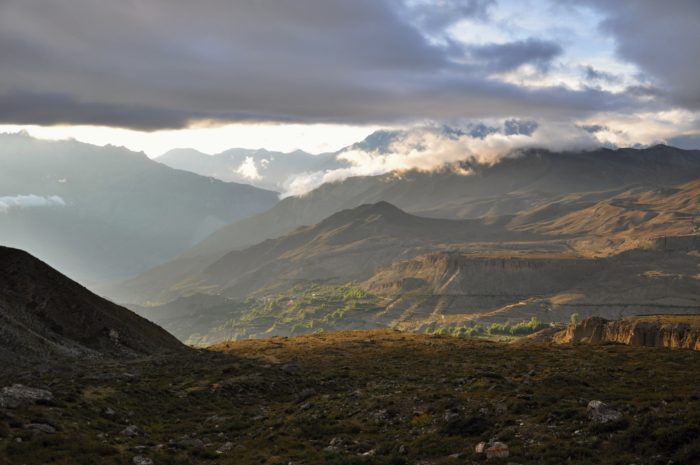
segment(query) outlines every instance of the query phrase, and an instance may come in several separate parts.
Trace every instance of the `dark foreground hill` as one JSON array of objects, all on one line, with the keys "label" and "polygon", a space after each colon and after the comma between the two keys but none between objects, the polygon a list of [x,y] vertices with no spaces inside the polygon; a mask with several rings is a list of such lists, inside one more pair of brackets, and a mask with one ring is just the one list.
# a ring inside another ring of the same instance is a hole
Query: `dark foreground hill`
[{"label": "dark foreground hill", "polygon": [[102,363],[79,363],[40,375],[8,375],[0,389],[14,383],[48,389],[54,400],[9,409],[0,407],[0,463],[35,465],[212,464],[225,465],[280,464],[433,465],[486,464],[585,464],[696,465],[700,459],[700,398],[695,381],[700,378],[700,352],[604,345],[563,346],[534,344],[517,345],[442,336],[417,335],[391,331],[359,331],[230,343],[168,359]]},{"label": "dark foreground hill", "polygon": [[89,358],[135,356],[185,350],[184,346],[164,330],[126,309],[99,297],[27,253],[16,249],[0,247],[0,364],[20,364],[24,360],[49,357]]}]

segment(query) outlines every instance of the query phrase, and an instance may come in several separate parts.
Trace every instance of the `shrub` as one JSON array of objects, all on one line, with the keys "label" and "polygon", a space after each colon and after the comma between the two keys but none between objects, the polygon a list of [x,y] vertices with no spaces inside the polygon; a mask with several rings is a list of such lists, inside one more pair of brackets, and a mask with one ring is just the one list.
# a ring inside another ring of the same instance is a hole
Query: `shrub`
[{"label": "shrub", "polygon": [[572,313],[570,317],[570,325],[575,326],[576,326],[578,322],[579,314],[577,313]]}]

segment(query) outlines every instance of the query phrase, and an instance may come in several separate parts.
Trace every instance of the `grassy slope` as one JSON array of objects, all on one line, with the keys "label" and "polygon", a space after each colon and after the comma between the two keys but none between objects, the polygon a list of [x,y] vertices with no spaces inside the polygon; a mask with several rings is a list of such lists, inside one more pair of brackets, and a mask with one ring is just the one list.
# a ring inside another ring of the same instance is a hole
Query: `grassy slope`
[{"label": "grassy slope", "polygon": [[[693,380],[700,379],[700,353],[689,351],[646,350],[619,346],[579,346],[509,345],[490,342],[385,331],[362,331],[228,343],[195,355],[112,364],[75,366],[41,375],[26,373],[13,376],[14,381],[36,386],[47,386],[55,395],[54,402],[0,412],[0,463],[47,464],[125,464],[138,454],[150,457],[158,464],[398,464],[454,464],[484,461],[472,451],[478,441],[496,437],[510,445],[511,457],[488,463],[607,464],[697,463],[700,458],[700,395]],[[586,404],[593,399],[603,400],[623,413],[623,420],[600,427],[586,418]],[[29,422],[53,423],[58,431],[53,434],[34,432],[21,427]],[[139,427],[136,438],[119,434],[129,423]],[[216,450],[229,441],[231,449],[219,455]]]}]

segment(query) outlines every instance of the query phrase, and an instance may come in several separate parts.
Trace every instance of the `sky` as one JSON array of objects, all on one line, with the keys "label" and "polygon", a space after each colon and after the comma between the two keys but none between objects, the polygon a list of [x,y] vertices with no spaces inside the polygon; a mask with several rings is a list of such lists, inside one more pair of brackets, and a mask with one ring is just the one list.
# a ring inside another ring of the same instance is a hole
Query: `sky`
[{"label": "sky", "polygon": [[507,121],[534,122],[537,143],[579,141],[617,146],[636,146],[663,142],[700,149],[700,3],[696,0],[403,0],[197,0],[126,0],[114,3],[85,0],[0,0],[0,132],[26,131],[39,138],[72,138],[91,143],[120,145],[155,156],[175,147],[191,147],[210,154],[236,146],[284,151],[301,149],[315,153],[339,150],[381,128],[504,126]]}]

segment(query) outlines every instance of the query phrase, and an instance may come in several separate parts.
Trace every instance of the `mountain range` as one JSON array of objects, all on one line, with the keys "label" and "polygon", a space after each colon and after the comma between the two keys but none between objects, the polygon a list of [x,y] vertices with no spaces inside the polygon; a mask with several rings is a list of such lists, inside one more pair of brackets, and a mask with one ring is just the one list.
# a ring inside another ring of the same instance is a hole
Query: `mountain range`
[{"label": "mountain range", "polygon": [[72,277],[89,284],[131,275],[163,262],[184,251],[219,228],[231,222],[268,209],[277,202],[277,193],[246,185],[226,182],[167,167],[151,160],[143,154],[112,146],[100,147],[73,141],[42,141],[20,133],[0,135],[0,243],[24,249],[55,266]]},{"label": "mountain range", "polygon": [[261,188],[282,192],[286,190],[290,181],[296,176],[306,173],[338,169],[349,166],[347,162],[337,158],[336,153],[326,153],[315,155],[299,150],[288,153],[270,151],[263,149],[246,149],[236,148],[212,155],[208,155],[193,149],[173,149],[158,157],[155,160],[173,168],[184,170],[229,182],[236,182],[249,184]]},{"label": "mountain range", "polygon": [[[424,223],[434,219],[471,219],[490,228],[488,246],[479,246],[478,250],[502,250],[504,236],[511,242],[535,241],[546,250],[572,250],[580,256],[615,253],[634,247],[658,234],[691,234],[696,229],[691,217],[695,207],[691,201],[697,186],[680,184],[700,177],[700,153],[661,146],[646,149],[600,150],[589,152],[556,153],[532,150],[516,154],[495,164],[463,163],[470,174],[449,169],[435,172],[410,172],[350,178],[340,182],[325,184],[304,196],[287,198],[266,212],[229,224],[176,258],[127,281],[104,289],[105,293],[121,301],[137,303],[148,301],[160,303],[192,291],[216,262],[221,272],[223,263],[229,263],[231,271],[237,269],[235,256],[246,264],[246,256],[261,258],[254,266],[244,266],[248,278],[285,244],[310,241],[305,254],[294,253],[295,260],[310,260],[318,253],[315,229],[294,229],[316,224],[325,231],[324,220],[340,210],[380,202],[389,202],[406,212],[421,216]],[[482,232],[453,238],[446,242],[456,248],[479,242]],[[300,266],[304,261],[298,261],[297,280],[314,267]],[[437,234],[443,228],[425,223],[424,230]],[[272,273],[264,272],[262,281],[274,280]],[[274,266],[279,267],[286,262],[275,257]],[[399,250],[410,250],[411,246],[401,245]],[[626,213],[627,221],[615,218]],[[221,276],[231,276],[226,272],[216,273]],[[581,225],[577,231],[571,224]],[[376,257],[388,257],[379,252]],[[352,247],[363,248],[354,242]],[[316,276],[310,272],[305,277]]]},{"label": "mountain range", "polygon": [[[696,219],[700,213],[700,180],[664,186],[651,181],[698,178],[696,153],[670,152],[680,156],[678,170],[655,174],[656,162],[627,179],[628,185],[592,183],[589,192],[575,192],[586,185],[571,183],[572,192],[521,191],[521,196],[541,199],[515,213],[492,214],[465,219],[447,219],[412,215],[383,200],[334,213],[313,226],[302,226],[286,234],[250,246],[202,256],[190,255],[208,245],[205,241],[177,259],[118,285],[112,292],[118,300],[150,305],[130,307],[191,342],[208,343],[233,337],[286,335],[309,331],[393,326],[408,330],[425,331],[443,327],[470,328],[536,319],[561,325],[574,315],[616,318],[628,315],[662,313],[695,313],[700,311],[698,267],[700,236]],[[476,177],[461,176],[463,182],[487,182]],[[655,156],[638,150],[640,156]],[[277,207],[259,217],[268,217]]]}]

